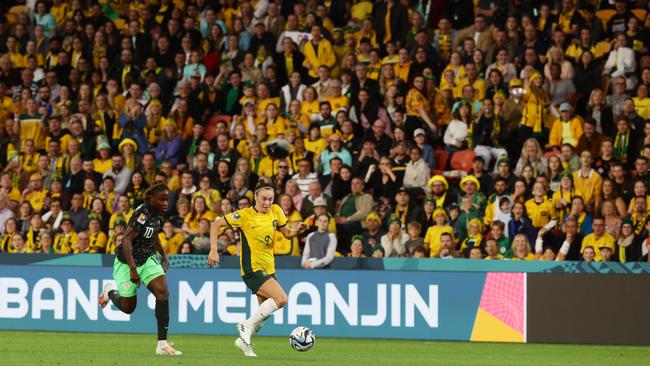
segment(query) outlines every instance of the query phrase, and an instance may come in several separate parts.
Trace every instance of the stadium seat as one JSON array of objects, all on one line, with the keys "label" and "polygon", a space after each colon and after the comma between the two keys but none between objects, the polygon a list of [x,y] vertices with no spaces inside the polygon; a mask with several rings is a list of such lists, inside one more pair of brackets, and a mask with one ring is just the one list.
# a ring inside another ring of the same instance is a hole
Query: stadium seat
[{"label": "stadium seat", "polygon": [[616,13],[616,11],[612,9],[602,9],[604,10],[599,10],[596,12],[596,16],[603,22],[605,27],[607,26],[607,23],[612,16]]},{"label": "stadium seat", "polygon": [[12,7],[11,7],[5,16],[6,16],[8,24],[12,25],[16,23],[18,15],[22,13],[29,13],[29,9],[24,5],[16,5]]},{"label": "stadium seat", "polygon": [[220,54],[219,52],[209,52],[204,58],[204,63],[208,72],[217,73],[219,72]]},{"label": "stadium seat", "polygon": [[610,42],[604,41],[600,41],[602,42],[598,42],[595,46],[596,50],[596,53],[604,55],[610,52],[612,45]]},{"label": "stadium seat", "polygon": [[442,173],[445,169],[449,158],[449,153],[445,150],[441,149],[439,150],[435,150],[434,152],[436,164],[436,167],[431,171],[432,175],[437,175]]},{"label": "stadium seat", "polygon": [[644,21],[647,13],[647,10],[645,9],[638,8],[636,9],[632,9],[631,11],[635,16],[638,19],[642,22]]},{"label": "stadium seat", "polygon": [[122,30],[122,31],[127,30],[128,26],[127,22],[123,19],[121,18],[117,18],[113,20],[112,20],[115,25],[117,29]]},{"label": "stadium seat", "polygon": [[457,152],[452,156],[451,163],[451,168],[454,170],[464,171],[468,173],[472,170],[472,162],[476,155],[473,150],[463,150]]}]

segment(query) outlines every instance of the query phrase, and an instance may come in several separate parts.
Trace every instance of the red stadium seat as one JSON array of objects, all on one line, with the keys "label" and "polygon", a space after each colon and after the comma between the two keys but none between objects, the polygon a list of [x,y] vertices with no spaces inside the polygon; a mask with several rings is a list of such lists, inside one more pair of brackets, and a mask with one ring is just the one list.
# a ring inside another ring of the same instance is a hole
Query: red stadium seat
[{"label": "red stadium seat", "polygon": [[208,72],[214,73],[218,73],[219,71],[220,57],[220,53],[216,52],[209,52],[204,58],[204,63]]},{"label": "red stadium seat", "polygon": [[439,149],[434,151],[435,158],[436,164],[437,166],[433,169],[432,170],[432,175],[436,175],[441,174],[445,169],[448,161],[449,155],[447,151],[442,149]]},{"label": "red stadium seat", "polygon": [[468,173],[472,170],[472,162],[476,155],[473,150],[463,150],[457,152],[453,155],[450,163],[453,170],[459,170],[464,171]]}]

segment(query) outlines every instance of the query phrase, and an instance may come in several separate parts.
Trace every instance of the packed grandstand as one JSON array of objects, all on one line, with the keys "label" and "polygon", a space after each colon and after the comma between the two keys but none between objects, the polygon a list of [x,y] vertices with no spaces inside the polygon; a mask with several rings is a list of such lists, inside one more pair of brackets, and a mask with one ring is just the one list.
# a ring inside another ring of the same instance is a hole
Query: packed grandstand
[{"label": "packed grandstand", "polygon": [[[648,261],[648,223],[650,171],[650,55],[650,19],[646,2],[615,1],[427,0],[397,1],[317,0],[132,0],[17,0],[0,2],[0,251],[11,253],[114,253],[147,187],[160,181],[170,187],[170,203],[159,239],[168,254],[208,254],[210,225],[214,219],[251,205],[257,180],[266,178],[275,186],[277,202],[290,222],[305,222],[310,230],[290,241],[277,231],[272,243],[276,255],[303,256],[306,268],[327,267],[335,256],[607,261]],[[228,226],[218,235],[221,255],[238,255],[239,233]]]}]

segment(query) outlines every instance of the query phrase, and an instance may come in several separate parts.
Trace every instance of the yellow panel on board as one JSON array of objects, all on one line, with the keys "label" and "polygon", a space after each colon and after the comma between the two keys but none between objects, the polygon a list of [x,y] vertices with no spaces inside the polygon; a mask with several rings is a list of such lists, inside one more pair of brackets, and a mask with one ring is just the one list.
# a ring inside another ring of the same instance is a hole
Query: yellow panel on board
[{"label": "yellow panel on board", "polygon": [[479,308],[472,333],[471,337],[471,341],[498,342],[525,342],[524,335],[521,333],[511,328],[511,327],[499,320],[489,313]]}]

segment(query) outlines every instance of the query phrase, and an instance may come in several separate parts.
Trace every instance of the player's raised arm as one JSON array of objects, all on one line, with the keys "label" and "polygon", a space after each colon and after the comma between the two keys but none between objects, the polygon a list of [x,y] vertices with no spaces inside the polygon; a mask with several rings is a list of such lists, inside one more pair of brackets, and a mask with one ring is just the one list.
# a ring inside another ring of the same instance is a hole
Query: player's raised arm
[{"label": "player's raised arm", "polygon": [[223,217],[218,217],[211,223],[210,232],[210,244],[211,248],[208,257],[208,265],[212,266],[219,264],[220,258],[218,251],[218,241],[219,231],[221,227],[227,223]]},{"label": "player's raised arm", "polygon": [[123,253],[128,265],[130,269],[130,277],[131,281],[138,285],[139,285],[140,280],[139,276],[137,272],[137,268],[133,254],[133,246],[132,242],[134,238],[139,234],[129,226],[125,232],[122,244],[123,248]]},{"label": "player's raised arm", "polygon": [[294,222],[279,228],[278,229],[283,235],[286,239],[290,240],[303,233],[308,227],[304,222]]}]

